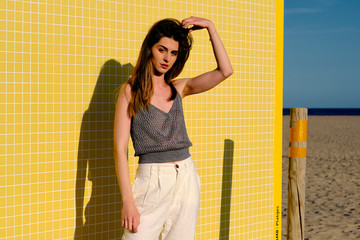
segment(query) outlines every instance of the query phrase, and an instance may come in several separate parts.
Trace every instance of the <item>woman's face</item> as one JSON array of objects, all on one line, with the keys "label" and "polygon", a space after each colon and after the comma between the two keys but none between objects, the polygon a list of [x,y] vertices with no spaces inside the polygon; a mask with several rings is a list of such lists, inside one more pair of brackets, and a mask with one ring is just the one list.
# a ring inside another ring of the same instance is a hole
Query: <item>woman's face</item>
[{"label": "woman's face", "polygon": [[155,76],[156,75],[162,75],[169,71],[175,62],[177,58],[178,54],[179,43],[172,38],[164,37],[162,37],[159,42],[153,45],[152,49],[152,59],[151,59],[154,69]]}]

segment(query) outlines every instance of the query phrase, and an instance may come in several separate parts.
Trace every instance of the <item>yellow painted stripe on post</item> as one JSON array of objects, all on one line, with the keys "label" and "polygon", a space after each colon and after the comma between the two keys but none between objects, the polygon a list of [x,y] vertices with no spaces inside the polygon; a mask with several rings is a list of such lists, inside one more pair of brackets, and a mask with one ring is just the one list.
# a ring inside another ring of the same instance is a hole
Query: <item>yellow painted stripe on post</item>
[{"label": "yellow painted stripe on post", "polygon": [[290,127],[290,132],[289,141],[292,142],[307,142],[307,120],[297,120],[296,122],[296,126],[291,128]]},{"label": "yellow painted stripe on post", "polygon": [[306,157],[307,148],[305,147],[289,147],[289,157],[303,158],[307,158]]}]

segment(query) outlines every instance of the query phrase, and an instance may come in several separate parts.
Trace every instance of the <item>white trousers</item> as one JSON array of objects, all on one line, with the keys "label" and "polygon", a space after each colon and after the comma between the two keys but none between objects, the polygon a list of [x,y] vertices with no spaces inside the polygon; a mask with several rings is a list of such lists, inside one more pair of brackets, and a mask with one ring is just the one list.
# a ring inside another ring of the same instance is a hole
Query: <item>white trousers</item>
[{"label": "white trousers", "polygon": [[125,230],[122,240],[166,240],[189,240],[194,239],[197,217],[199,208],[200,192],[200,180],[191,157],[182,161],[175,163],[145,164],[139,164],[133,186],[133,195],[136,206],[140,214],[140,224],[136,233]]}]

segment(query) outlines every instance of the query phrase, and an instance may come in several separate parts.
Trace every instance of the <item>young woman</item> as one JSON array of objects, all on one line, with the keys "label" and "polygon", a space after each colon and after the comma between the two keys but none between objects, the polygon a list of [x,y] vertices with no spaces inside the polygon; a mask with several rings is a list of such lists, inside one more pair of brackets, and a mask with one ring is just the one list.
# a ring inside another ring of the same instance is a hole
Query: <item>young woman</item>
[{"label": "young woman", "polygon": [[[122,226],[126,229],[122,239],[158,239],[160,235],[162,239],[193,239],[195,235],[196,221],[199,207],[200,189],[200,182],[189,152],[191,144],[186,131],[182,106],[182,98],[209,90],[217,85],[233,73],[232,67],[225,49],[213,23],[209,20],[196,17],[185,18],[181,23],[174,19],[165,19],[155,23],[149,31],[142,45],[138,60],[131,77],[120,89],[116,107],[114,133],[114,152],[117,175],[123,201],[122,218]],[[181,72],[188,58],[192,44],[191,31],[207,28],[218,68],[192,78],[175,79]],[[127,156],[128,143],[130,134],[133,141],[135,156],[139,156],[139,164],[133,185],[131,189]]]}]

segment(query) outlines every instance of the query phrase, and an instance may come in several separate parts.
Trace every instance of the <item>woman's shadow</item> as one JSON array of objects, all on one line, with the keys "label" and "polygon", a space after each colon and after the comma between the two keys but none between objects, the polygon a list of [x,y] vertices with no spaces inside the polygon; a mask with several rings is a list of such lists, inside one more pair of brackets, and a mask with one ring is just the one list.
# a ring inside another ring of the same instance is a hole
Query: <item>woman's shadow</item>
[{"label": "woman's shadow", "polygon": [[[74,239],[119,239],[122,233],[121,220],[121,198],[119,188],[117,181],[113,153],[114,148],[113,137],[113,130],[116,101],[116,94],[117,90],[129,77],[133,69],[131,64],[122,65],[115,60],[108,60],[102,67],[88,109],[84,112],[82,120],[78,151],[77,174],[75,194],[76,198],[76,228],[74,234]],[[85,207],[84,205],[84,198],[88,199],[90,194],[90,199]],[[91,185],[91,189],[86,189],[85,182],[88,181],[87,186]],[[85,197],[85,192],[92,192],[87,194]]]}]

